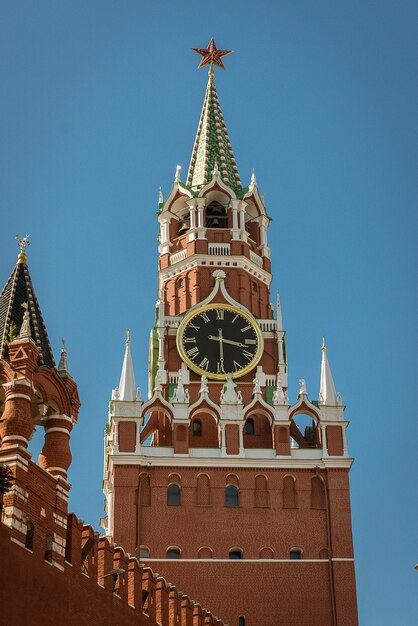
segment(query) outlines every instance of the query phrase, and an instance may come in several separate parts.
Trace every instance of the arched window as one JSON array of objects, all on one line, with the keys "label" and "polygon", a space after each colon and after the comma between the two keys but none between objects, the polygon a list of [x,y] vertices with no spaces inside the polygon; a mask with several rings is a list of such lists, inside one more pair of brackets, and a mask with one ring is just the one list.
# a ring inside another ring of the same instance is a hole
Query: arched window
[{"label": "arched window", "polygon": [[193,426],[192,428],[193,432],[193,436],[201,436],[202,434],[202,424],[201,420],[197,419],[196,418],[193,422]]},{"label": "arched window", "polygon": [[181,504],[181,489],[179,485],[175,484],[170,484],[167,489],[167,505],[172,506],[180,506]]},{"label": "arched window", "polygon": [[169,559],[180,559],[181,557],[181,552],[179,548],[177,547],[169,547],[167,550],[166,554],[166,558]]},{"label": "arched window", "polygon": [[53,539],[52,537],[49,533],[46,537],[45,544],[45,550],[44,557],[45,561],[52,563],[53,547]]},{"label": "arched window", "polygon": [[225,207],[216,201],[212,201],[206,208],[206,228],[227,228],[228,224],[228,220]]},{"label": "arched window", "polygon": [[34,526],[32,522],[28,520],[25,541],[25,547],[30,550],[34,549],[33,548],[34,532]]},{"label": "arched window", "polygon": [[252,282],[252,290],[253,292],[257,292],[258,288],[257,284],[256,282]]},{"label": "arched window", "polygon": [[199,548],[198,553],[198,558],[203,559],[208,559],[212,558],[213,554],[213,552],[211,548],[207,546],[202,546],[204,547]]},{"label": "arched window", "polygon": [[274,552],[272,548],[268,547],[264,547],[260,549],[259,554],[259,558],[262,559],[273,559],[274,557]]},{"label": "arched window", "polygon": [[182,277],[178,279],[177,284],[177,288],[179,289],[184,287],[185,283],[184,278]]},{"label": "arched window", "polygon": [[257,475],[255,479],[255,483],[254,506],[257,507],[269,507],[269,497],[268,490],[267,479],[265,475]]},{"label": "arched window", "polygon": [[204,474],[200,474],[197,478],[197,493],[196,504],[199,506],[210,506],[210,479],[208,475]]},{"label": "arched window", "polygon": [[288,475],[284,477],[283,482],[283,508],[297,508],[297,502],[296,481],[293,476]]},{"label": "arched window", "polygon": [[252,418],[248,418],[245,423],[244,430],[244,434],[247,435],[254,435],[255,433],[255,428],[254,421]]},{"label": "arched window", "polygon": [[183,235],[189,230],[190,226],[190,218],[189,213],[186,213],[182,215],[178,221],[178,227],[177,236],[180,236],[179,237]]},{"label": "arched window", "polygon": [[142,474],[140,478],[140,506],[150,506],[151,502],[151,497],[150,476]]},{"label": "arched window", "polygon": [[325,488],[323,482],[319,476],[314,476],[311,480],[311,508],[321,509],[325,509]]},{"label": "arched window", "polygon": [[228,507],[239,507],[239,492],[238,488],[234,485],[228,485],[225,490],[225,506]]},{"label": "arched window", "polygon": [[140,546],[139,555],[140,559],[143,558],[150,558],[150,551],[148,547],[143,545]]},{"label": "arched window", "polygon": [[302,558],[302,550],[298,548],[295,548],[291,550],[289,556],[291,560],[301,560]]},{"label": "arched window", "polygon": [[229,552],[229,559],[232,560],[240,560],[243,558],[243,554],[242,549],[238,548],[232,548]]},{"label": "arched window", "polygon": [[245,626],[245,618],[244,616],[240,616],[238,622],[238,626]]}]

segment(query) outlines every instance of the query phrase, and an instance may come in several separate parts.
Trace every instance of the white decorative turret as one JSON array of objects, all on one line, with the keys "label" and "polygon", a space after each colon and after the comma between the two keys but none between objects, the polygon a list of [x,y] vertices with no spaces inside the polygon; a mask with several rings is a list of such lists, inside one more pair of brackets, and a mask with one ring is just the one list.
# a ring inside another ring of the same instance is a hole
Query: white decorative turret
[{"label": "white decorative turret", "polygon": [[250,186],[249,186],[251,190],[255,187],[257,183],[254,169],[253,167],[250,183]]},{"label": "white decorative turret", "polygon": [[307,399],[307,392],[306,383],[305,379],[300,379],[299,382],[299,387],[298,398],[299,400],[300,396],[305,396]]},{"label": "white decorative turret", "polygon": [[65,344],[64,339],[62,339],[62,346],[60,356],[60,360],[58,365],[57,370],[60,375],[64,375],[68,374],[67,352],[67,350]]},{"label": "white decorative turret", "polygon": [[199,392],[199,395],[208,395],[208,386],[207,384],[208,380],[206,376],[204,375],[202,375],[201,380],[201,384]]},{"label": "white decorative turret", "polygon": [[125,343],[126,347],[119,386],[118,390],[119,394],[119,400],[124,401],[135,401],[137,397],[137,391],[131,354],[130,349],[130,331],[128,328],[126,332],[127,337]]},{"label": "white decorative turret", "polygon": [[26,339],[31,338],[30,317],[28,309],[28,303],[26,302],[21,305],[25,310],[24,317],[23,315],[23,320],[18,338],[19,339]]},{"label": "white decorative turret", "polygon": [[176,168],[176,170],[174,182],[177,183],[181,182],[180,174],[181,168],[182,170],[181,165],[177,165]]},{"label": "white decorative turret", "polygon": [[322,350],[321,376],[320,380],[319,403],[320,405],[329,406],[336,406],[342,404],[340,395],[336,393],[335,387],[330,367],[327,357],[327,349],[325,345],[325,337],[323,337]]},{"label": "white decorative turret", "polygon": [[189,393],[188,389],[184,387],[182,375],[182,370],[179,370],[178,375],[178,381],[176,389],[173,396],[173,403],[188,404],[190,399],[189,397]]},{"label": "white decorative turret", "polygon": [[281,377],[280,372],[278,372],[277,377],[277,385],[275,390],[273,394],[273,404],[274,406],[278,405],[279,406],[288,404],[287,398],[283,390]]},{"label": "white decorative turret", "polygon": [[257,379],[259,378],[255,378],[253,381],[254,385],[253,391],[252,393],[253,397],[259,395],[261,398],[262,396],[262,392],[259,380]]},{"label": "white decorative turret", "polygon": [[231,404],[242,403],[242,395],[240,391],[237,394],[236,387],[237,386],[234,382],[231,373],[228,372],[226,381],[223,389],[220,396],[220,403],[226,403]]}]

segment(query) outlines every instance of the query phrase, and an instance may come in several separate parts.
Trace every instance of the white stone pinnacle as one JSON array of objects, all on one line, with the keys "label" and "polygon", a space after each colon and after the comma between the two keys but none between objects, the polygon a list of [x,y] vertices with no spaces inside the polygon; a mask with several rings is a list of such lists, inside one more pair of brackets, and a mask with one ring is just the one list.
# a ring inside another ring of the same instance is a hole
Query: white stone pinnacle
[{"label": "white stone pinnacle", "polygon": [[134,371],[130,349],[130,339],[128,334],[125,344],[126,344],[125,353],[119,387],[119,399],[123,401],[135,401],[137,394]]},{"label": "white stone pinnacle", "polygon": [[325,337],[323,337],[322,352],[321,375],[320,381],[319,402],[326,406],[337,406],[339,403],[330,367],[327,357],[327,349],[325,345]]}]

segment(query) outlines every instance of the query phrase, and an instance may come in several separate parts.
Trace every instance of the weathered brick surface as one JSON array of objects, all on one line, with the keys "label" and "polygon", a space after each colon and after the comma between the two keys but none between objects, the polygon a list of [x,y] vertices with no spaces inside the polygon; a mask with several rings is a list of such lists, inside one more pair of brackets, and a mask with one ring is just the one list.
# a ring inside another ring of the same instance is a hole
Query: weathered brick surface
[{"label": "weathered brick surface", "polygon": [[[216,614],[220,614],[230,623],[235,624],[242,613],[248,616],[248,623],[266,626],[302,624],[317,626],[331,624],[330,597],[330,572],[328,560],[309,564],[309,560],[325,559],[328,554],[327,511],[323,502],[312,499],[312,480],[318,478],[315,471],[298,469],[292,472],[279,469],[242,469],[199,467],[151,467],[150,472],[150,506],[137,508],[134,496],[139,467],[117,466],[115,473],[115,493],[120,499],[116,505],[115,538],[133,552],[139,544],[149,547],[152,566],[180,588],[188,589]],[[347,470],[330,470],[328,476],[331,538],[334,558],[353,558]],[[347,569],[334,569],[335,585],[339,576],[343,576],[347,594],[339,599],[342,624],[356,624],[356,610],[353,561]],[[167,487],[174,474],[181,485],[181,506],[167,506]],[[239,485],[239,508],[225,507],[225,486],[230,483]],[[284,478],[290,475],[295,479],[296,497],[291,509],[284,499]],[[210,478],[206,505],[199,503],[199,477],[204,474]],[[181,561],[152,561],[165,558],[169,546],[178,546],[181,551]],[[245,562],[231,563],[227,560],[230,548],[241,548]],[[292,548],[300,548],[303,552],[303,561],[283,563]],[[311,602],[311,595],[316,597],[310,605],[309,621],[301,622],[302,608]],[[249,606],[245,597],[255,593],[257,600]],[[258,558],[269,559],[272,563],[256,563]],[[204,559],[213,558],[208,564]],[[196,559],[196,563],[184,559]],[[231,570],[234,579],[229,580]]]}]

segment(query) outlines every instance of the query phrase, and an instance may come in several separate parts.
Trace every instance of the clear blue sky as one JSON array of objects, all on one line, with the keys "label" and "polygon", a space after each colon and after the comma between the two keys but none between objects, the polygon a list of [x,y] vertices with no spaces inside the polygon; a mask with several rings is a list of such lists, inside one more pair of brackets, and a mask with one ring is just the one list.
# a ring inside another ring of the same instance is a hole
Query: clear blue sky
[{"label": "clear blue sky", "polygon": [[218,47],[237,51],[225,59],[226,71],[217,71],[216,83],[242,180],[248,182],[254,166],[272,221],[269,234],[274,272],[273,294],[279,288],[287,334],[291,396],[295,399],[298,378],[305,377],[311,399],[318,398],[321,334],[326,334],[335,381],[348,407],[350,453],[356,458],[351,474],[352,503],[361,626],[412,626],[417,620],[417,512],[416,320],[417,146],[416,142],[417,4],[411,1],[331,0],[245,1],[218,2],[73,0],[0,1],[0,216],[0,280],[5,282],[16,260],[15,233],[30,233],[29,266],[56,356],[63,336],[67,341],[71,371],[78,384],[83,405],[72,438],[71,509],[97,527],[104,501],[101,490],[103,432],[111,390],[119,382],[126,326],[131,327],[137,381],[146,393],[148,340],[157,294],[157,190],[160,184],[167,195],[178,162],[186,175],[208,72],[195,69],[200,59],[189,49],[205,46],[213,35]]}]

